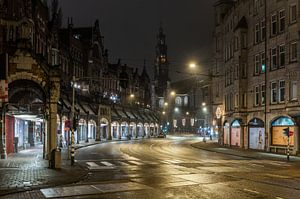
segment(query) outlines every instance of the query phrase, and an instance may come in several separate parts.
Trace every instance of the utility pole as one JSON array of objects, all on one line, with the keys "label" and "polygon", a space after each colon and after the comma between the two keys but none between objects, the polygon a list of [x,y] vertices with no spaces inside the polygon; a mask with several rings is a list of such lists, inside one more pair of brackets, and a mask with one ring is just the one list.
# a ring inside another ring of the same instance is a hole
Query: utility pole
[{"label": "utility pole", "polygon": [[[73,123],[72,122],[71,138],[71,163],[72,167],[74,165],[75,153],[75,145],[74,128],[76,124],[74,123],[76,122],[75,117],[75,85],[74,87],[75,81],[75,75],[73,71],[73,76],[72,80],[73,78],[72,91],[72,101],[71,116]],[[72,70],[75,70],[75,66],[74,69]]]}]

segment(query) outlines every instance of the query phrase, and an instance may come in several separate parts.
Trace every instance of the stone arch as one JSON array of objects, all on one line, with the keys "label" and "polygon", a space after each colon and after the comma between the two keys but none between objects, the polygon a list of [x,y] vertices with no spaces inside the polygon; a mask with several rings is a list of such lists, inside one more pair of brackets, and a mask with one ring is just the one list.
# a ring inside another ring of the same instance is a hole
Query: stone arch
[{"label": "stone arch", "polygon": [[129,134],[129,128],[128,130],[129,126],[128,123],[126,121],[122,121],[120,127],[121,125],[121,130],[120,135],[121,133],[121,138],[128,138]]},{"label": "stone arch", "polygon": [[81,118],[78,123],[77,130],[77,143],[79,143],[79,141],[84,141],[88,138],[86,138],[87,132],[86,133],[87,129],[87,123],[85,119],[83,118]]},{"label": "stone arch", "polygon": [[107,118],[103,117],[100,119],[100,134],[103,139],[108,139],[109,137],[109,120]]},{"label": "stone arch", "polygon": [[137,125],[136,133],[137,137],[144,137],[145,136],[144,127],[144,126],[140,121]]},{"label": "stone arch", "polygon": [[130,136],[135,138],[136,136],[137,138],[136,129],[136,123],[134,122],[130,122],[129,127],[129,134]]},{"label": "stone arch", "polygon": [[[291,147],[294,147],[295,143],[295,134],[298,134],[298,132],[294,132],[298,130],[296,123],[293,118],[289,117],[291,116],[282,115],[274,118],[270,122],[270,126],[271,126],[270,130],[271,140],[271,146],[281,146],[285,147],[288,145],[288,141]],[[288,137],[285,133],[285,131],[292,132],[294,133],[292,134],[289,133],[289,139]]]},{"label": "stone arch", "polygon": [[148,137],[150,136],[150,127],[149,123],[145,123],[144,126],[145,135]]},{"label": "stone arch", "polygon": [[114,121],[111,123],[111,127],[112,137],[113,139],[117,139],[121,136],[120,135],[119,129],[120,125],[118,121]]},{"label": "stone arch", "polygon": [[91,119],[90,119],[88,123],[88,138],[91,139],[95,139],[96,137],[96,129],[97,125],[95,120]]},{"label": "stone arch", "polygon": [[155,124],[154,123],[150,123],[150,136],[154,136],[155,134]]}]

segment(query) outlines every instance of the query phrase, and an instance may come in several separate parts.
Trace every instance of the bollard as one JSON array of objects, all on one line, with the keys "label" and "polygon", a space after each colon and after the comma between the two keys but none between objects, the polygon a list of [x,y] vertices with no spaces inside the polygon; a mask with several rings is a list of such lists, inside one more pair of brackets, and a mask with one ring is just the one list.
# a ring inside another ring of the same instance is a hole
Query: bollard
[{"label": "bollard", "polygon": [[75,140],[74,134],[74,130],[72,127],[71,142],[71,166],[73,166],[75,161],[74,158],[75,160],[75,144],[74,146]]}]

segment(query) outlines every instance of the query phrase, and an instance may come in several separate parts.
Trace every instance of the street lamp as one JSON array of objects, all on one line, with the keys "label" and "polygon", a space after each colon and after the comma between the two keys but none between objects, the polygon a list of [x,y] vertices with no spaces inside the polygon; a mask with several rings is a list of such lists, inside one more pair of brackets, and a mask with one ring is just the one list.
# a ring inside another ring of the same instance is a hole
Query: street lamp
[{"label": "street lamp", "polygon": [[190,68],[196,68],[196,66],[197,66],[195,62],[191,62],[189,65]]}]

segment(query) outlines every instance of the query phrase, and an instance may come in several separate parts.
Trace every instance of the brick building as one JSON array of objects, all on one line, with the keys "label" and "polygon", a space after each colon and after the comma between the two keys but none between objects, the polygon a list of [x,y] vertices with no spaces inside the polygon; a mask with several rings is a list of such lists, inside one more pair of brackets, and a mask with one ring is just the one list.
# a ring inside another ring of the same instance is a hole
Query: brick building
[{"label": "brick building", "polygon": [[213,70],[213,83],[212,87],[213,101],[213,112],[218,127],[222,129],[221,143],[225,145],[284,153],[287,145],[287,137],[282,133],[286,127],[295,134],[290,138],[294,154],[299,152],[299,118],[300,114],[299,97],[299,82],[300,78],[299,57],[299,1],[295,0],[282,1],[270,0],[240,0],[236,1],[228,0],[220,0],[215,3],[215,30],[214,34],[215,44],[215,66]]}]

